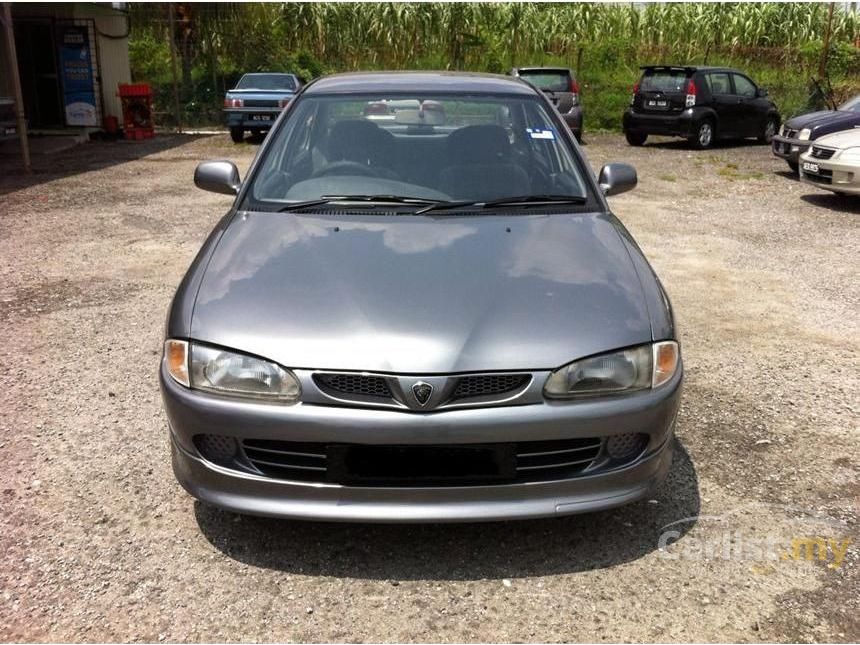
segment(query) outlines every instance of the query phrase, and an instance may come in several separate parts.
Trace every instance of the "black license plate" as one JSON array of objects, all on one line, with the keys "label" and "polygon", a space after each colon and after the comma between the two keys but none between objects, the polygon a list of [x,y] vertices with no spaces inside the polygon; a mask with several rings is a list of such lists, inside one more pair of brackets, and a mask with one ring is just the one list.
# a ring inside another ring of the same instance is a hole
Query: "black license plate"
[{"label": "black license plate", "polygon": [[256,114],[251,116],[251,120],[256,121],[270,121],[272,117],[270,116],[272,115],[264,115]]},{"label": "black license plate", "polygon": [[516,458],[513,444],[480,444],[441,446],[383,446],[340,444],[330,444],[327,451],[328,479],[334,483],[352,485],[450,486],[501,482],[514,480],[516,472]]}]

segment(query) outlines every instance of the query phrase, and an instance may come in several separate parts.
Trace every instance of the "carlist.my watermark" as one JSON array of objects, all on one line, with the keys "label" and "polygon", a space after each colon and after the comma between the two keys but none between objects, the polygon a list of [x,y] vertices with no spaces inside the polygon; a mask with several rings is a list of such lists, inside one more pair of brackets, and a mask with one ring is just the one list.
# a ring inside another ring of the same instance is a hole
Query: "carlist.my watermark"
[{"label": "carlist.my watermark", "polygon": [[[846,564],[854,541],[847,522],[805,509],[779,504],[750,504],[720,515],[703,515],[686,517],[667,524],[660,529],[658,547],[661,557],[672,560],[715,560],[781,563],[817,563],[837,570]],[[694,535],[685,531],[692,524],[705,528]]]}]

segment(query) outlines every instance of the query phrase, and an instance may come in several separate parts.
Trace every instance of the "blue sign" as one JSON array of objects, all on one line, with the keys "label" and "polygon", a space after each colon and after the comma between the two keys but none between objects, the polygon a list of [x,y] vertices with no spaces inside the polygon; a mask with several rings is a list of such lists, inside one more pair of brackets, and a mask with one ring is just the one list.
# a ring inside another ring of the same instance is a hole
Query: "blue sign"
[{"label": "blue sign", "polygon": [[76,25],[62,26],[59,31],[60,43],[60,59],[64,98],[66,124],[72,126],[97,126],[97,114],[94,88],[90,45],[88,31],[86,27]]}]

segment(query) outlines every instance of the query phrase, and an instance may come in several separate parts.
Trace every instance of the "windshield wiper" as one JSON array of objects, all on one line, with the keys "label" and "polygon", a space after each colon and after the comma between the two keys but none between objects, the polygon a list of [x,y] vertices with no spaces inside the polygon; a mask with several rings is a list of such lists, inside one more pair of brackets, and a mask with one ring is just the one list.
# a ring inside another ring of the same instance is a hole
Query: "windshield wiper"
[{"label": "windshield wiper", "polygon": [[536,194],[502,198],[485,202],[484,201],[483,208],[490,208],[498,206],[515,205],[534,205],[538,206],[543,205],[568,204],[583,204],[587,202],[587,198],[579,195],[563,195],[541,194]]},{"label": "windshield wiper", "polygon": [[536,194],[532,195],[515,196],[486,201],[437,202],[415,212],[416,216],[428,212],[464,207],[474,207],[485,209],[511,205],[532,206],[539,206],[569,204],[583,204],[587,202],[587,198],[583,196],[573,195]]},{"label": "windshield wiper", "polygon": [[288,204],[278,209],[278,212],[287,212],[315,206],[341,202],[354,202],[400,204],[423,205],[427,205],[448,204],[443,200],[438,200],[415,197],[384,194],[380,195],[365,195],[357,194],[355,195],[324,195],[317,199],[297,202]]}]

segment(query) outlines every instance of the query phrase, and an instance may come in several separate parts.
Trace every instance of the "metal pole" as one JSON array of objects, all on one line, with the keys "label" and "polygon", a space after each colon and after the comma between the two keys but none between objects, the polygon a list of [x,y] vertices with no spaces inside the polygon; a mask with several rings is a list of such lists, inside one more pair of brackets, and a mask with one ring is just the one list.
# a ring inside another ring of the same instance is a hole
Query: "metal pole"
[{"label": "metal pole", "polygon": [[3,22],[7,41],[10,72],[14,87],[16,106],[17,124],[21,146],[24,166],[26,172],[31,172],[30,152],[23,98],[19,74],[10,3],[6,2],[3,6]]},{"label": "metal pole", "polygon": [[175,43],[175,24],[174,7],[173,3],[168,3],[169,11],[169,37],[172,75],[173,81],[174,97],[175,115],[178,131],[182,133],[182,122],[181,118],[179,94],[176,62]]}]

